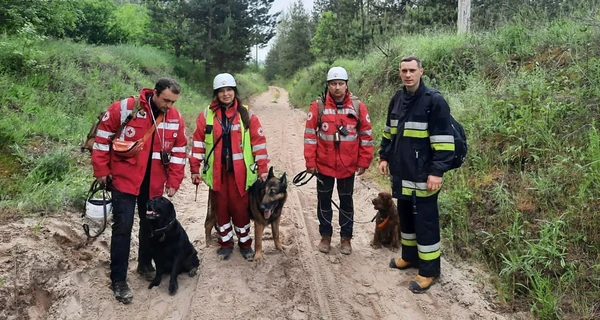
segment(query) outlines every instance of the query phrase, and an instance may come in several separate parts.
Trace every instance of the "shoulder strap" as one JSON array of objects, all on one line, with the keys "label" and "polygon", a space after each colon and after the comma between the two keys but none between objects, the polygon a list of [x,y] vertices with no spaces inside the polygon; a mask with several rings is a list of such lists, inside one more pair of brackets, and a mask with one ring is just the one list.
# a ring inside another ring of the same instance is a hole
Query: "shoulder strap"
[{"label": "shoulder strap", "polygon": [[321,126],[322,116],[324,112],[324,99],[323,97],[319,97],[317,100],[318,106],[318,122],[317,127],[320,128]]},{"label": "shoulder strap", "polygon": [[360,123],[360,104],[361,102],[358,97],[351,94],[352,103],[355,110],[358,123],[359,125]]},{"label": "shoulder strap", "polygon": [[114,137],[115,137],[119,136],[124,128],[127,124],[129,122],[133,119],[137,118],[137,114],[140,113],[141,116],[145,115],[145,111],[141,106],[140,100],[140,96],[138,95],[134,95],[136,96],[130,96],[134,98],[134,106],[131,114],[129,114],[121,124]]},{"label": "shoulder strap", "polygon": [[143,137],[143,141],[145,142],[152,134],[160,123],[162,122],[163,118],[163,114],[161,113],[156,119],[155,123],[150,128]]}]

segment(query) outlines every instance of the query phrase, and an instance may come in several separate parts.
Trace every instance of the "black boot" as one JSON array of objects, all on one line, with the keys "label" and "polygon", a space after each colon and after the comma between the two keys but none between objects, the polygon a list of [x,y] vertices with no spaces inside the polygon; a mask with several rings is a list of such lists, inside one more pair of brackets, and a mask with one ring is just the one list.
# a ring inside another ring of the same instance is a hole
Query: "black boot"
[{"label": "black boot", "polygon": [[133,295],[126,282],[127,281],[117,281],[112,283],[112,287],[113,293],[117,301],[121,302],[125,304],[129,304],[132,300],[133,299]]}]

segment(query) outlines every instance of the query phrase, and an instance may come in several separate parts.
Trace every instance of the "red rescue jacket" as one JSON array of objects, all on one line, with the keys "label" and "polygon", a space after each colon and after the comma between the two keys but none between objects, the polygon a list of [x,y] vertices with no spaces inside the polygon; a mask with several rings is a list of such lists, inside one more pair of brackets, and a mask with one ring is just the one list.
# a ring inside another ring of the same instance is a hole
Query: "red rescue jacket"
[{"label": "red rescue jacket", "polygon": [[[128,194],[139,195],[141,185],[151,156],[150,193],[150,198],[163,195],[165,187],[178,189],[183,179],[186,160],[186,151],[187,139],[185,133],[185,124],[183,118],[175,108],[171,107],[153,134],[154,140],[151,136],[145,143],[144,148],[134,157],[126,158],[115,154],[112,150],[110,137],[115,135],[126,116],[133,111],[135,101],[132,96],[124,100],[112,102],[98,128],[92,153],[92,164],[95,177],[112,175],[112,183],[115,189]],[[146,95],[154,91],[146,87],[140,93],[140,105],[145,114],[140,113],[126,125],[119,136],[114,138],[129,141],[135,141],[143,137],[153,124],[151,108],[147,100]],[[160,155],[164,143],[164,150],[171,156],[167,169],[163,166]]]},{"label": "red rescue jacket", "polygon": [[[348,91],[344,100],[343,108],[338,109],[332,97],[327,93],[321,120],[321,125],[318,129],[318,104],[315,100],[311,105],[308,113],[304,135],[304,155],[307,168],[316,167],[318,172],[327,176],[338,178],[346,178],[355,173],[358,167],[368,168],[373,158],[373,141],[372,128],[366,105],[360,102],[360,121],[358,121],[356,112],[353,106],[351,96]],[[349,131],[347,136],[339,135],[339,146],[335,142],[335,133],[341,125]]]},{"label": "red rescue jacket", "polygon": [[[269,161],[263,129],[257,116],[249,109],[249,122],[250,138],[252,149],[252,153],[256,162],[258,176],[268,172],[268,165]],[[206,112],[203,112],[198,115],[196,122],[196,129],[193,135],[193,141],[192,152],[190,158],[190,167],[191,173],[200,173],[202,163],[210,151],[205,149]],[[213,191],[220,191],[222,184],[221,178],[222,176],[223,164],[221,163],[223,142],[221,141],[214,146],[214,150],[210,159],[215,159],[211,165],[213,166]],[[243,154],[241,146],[242,140],[242,133],[240,123],[242,118],[239,114],[233,119],[232,126],[230,133],[232,150],[232,154]],[[246,168],[243,160],[233,161],[235,178],[238,191],[242,196],[247,193],[246,186]],[[216,142],[222,134],[223,130],[217,118],[222,121],[222,115],[219,109],[219,101],[213,101],[209,107],[214,112],[215,118],[213,121],[212,133],[214,142]],[[238,101],[236,98],[233,105],[227,109],[225,113],[228,118],[233,117],[236,111]]]}]

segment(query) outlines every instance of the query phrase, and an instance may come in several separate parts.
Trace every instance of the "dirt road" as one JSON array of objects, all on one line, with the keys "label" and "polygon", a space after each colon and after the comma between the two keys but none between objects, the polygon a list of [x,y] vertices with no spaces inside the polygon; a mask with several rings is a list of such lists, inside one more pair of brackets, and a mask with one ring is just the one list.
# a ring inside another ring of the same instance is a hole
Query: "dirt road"
[{"label": "dirt road", "polygon": [[[285,253],[275,250],[268,228],[264,238],[265,262],[261,265],[243,260],[237,248],[229,261],[219,261],[215,253],[216,245],[206,247],[203,226],[206,210],[207,188],[203,185],[198,192],[198,201],[194,203],[194,188],[187,177],[174,200],[179,218],[199,252],[201,263],[198,275],[192,279],[182,274],[179,279],[180,288],[176,296],[168,296],[166,279],[158,288],[147,290],[148,283],[135,273],[137,253],[137,226],[134,231],[128,281],[135,297],[130,305],[123,305],[115,301],[109,288],[109,255],[110,229],[91,245],[81,246],[83,238],[79,220],[74,213],[48,217],[42,221],[32,219],[0,227],[0,306],[0,319],[293,319],[506,319],[523,318],[496,313],[488,301],[493,292],[470,268],[459,270],[442,260],[442,280],[425,294],[415,295],[407,290],[407,282],[415,276],[416,271],[399,271],[388,268],[389,259],[398,254],[385,248],[376,250],[369,247],[375,225],[369,222],[375,213],[370,201],[380,191],[376,185],[357,177],[355,196],[355,220],[360,223],[355,223],[352,256],[339,254],[339,229],[334,222],[333,250],[328,256],[316,250],[319,239],[316,211],[316,191],[314,182],[302,187],[290,186],[281,224]],[[273,87],[249,103],[261,119],[267,139],[271,162],[278,176],[285,171],[290,179],[304,168],[302,149],[305,113],[290,107],[287,94],[283,89]]]}]

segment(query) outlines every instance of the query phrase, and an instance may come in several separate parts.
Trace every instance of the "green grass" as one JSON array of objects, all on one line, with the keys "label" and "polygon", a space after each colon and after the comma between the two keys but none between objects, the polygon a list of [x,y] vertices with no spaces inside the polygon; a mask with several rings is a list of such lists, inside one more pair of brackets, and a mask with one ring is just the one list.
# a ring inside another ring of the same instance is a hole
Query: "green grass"
[{"label": "green grass", "polygon": [[[492,274],[496,274],[500,300],[509,308],[530,310],[541,319],[595,319],[600,317],[600,232],[600,217],[597,212],[600,201],[600,136],[598,126],[600,95],[600,26],[588,21],[597,21],[599,17],[592,15],[534,25],[524,18],[491,32],[471,35],[439,34],[404,36],[394,40],[386,49],[386,54],[374,50],[364,61],[337,61],[332,65],[341,65],[349,69],[349,89],[367,103],[377,141],[383,127],[390,97],[401,85],[397,71],[400,57],[414,53],[422,58],[425,70],[425,82],[441,91],[449,102],[453,114],[465,127],[470,148],[466,164],[460,169],[447,173],[445,187],[440,197],[442,233],[445,239],[444,253],[450,258],[484,261]],[[293,104],[304,109],[323,90],[328,66],[318,63],[298,73],[286,86]]]}]

